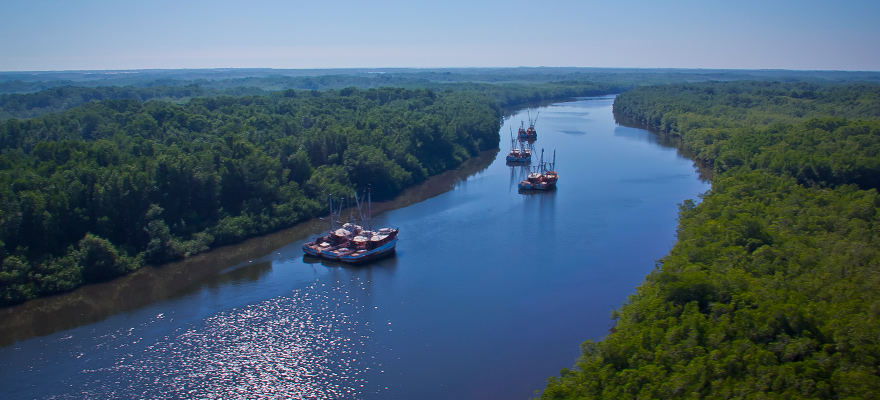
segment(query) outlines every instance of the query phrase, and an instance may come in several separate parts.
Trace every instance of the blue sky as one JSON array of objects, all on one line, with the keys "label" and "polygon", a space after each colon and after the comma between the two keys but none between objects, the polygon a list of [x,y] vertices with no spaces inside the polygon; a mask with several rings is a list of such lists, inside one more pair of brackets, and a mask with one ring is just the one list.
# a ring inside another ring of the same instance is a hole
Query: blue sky
[{"label": "blue sky", "polygon": [[0,4],[0,71],[51,70],[213,68],[495,67],[537,66],[775,69],[880,71],[880,1],[704,0],[503,1],[453,0],[428,2],[381,0],[366,1],[298,0],[205,1],[3,0]]}]

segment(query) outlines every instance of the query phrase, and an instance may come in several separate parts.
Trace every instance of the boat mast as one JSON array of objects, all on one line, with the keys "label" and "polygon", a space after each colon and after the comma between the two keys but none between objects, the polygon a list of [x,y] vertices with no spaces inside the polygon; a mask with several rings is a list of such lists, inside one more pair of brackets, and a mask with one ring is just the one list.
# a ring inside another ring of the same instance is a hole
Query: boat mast
[{"label": "boat mast", "polygon": [[539,164],[540,173],[543,174],[544,174],[545,170],[546,170],[544,161],[543,160],[544,148],[542,148],[541,153]]},{"label": "boat mast", "polygon": [[364,219],[364,217],[362,209],[358,198],[356,194],[357,193],[353,191],[353,194],[355,199],[358,212],[359,216],[359,221],[363,221]]},{"label": "boat mast", "polygon": [[329,203],[329,231],[332,232],[333,230],[334,211],[332,199],[332,194],[328,195]]},{"label": "boat mast", "polygon": [[510,132],[511,145],[512,151],[515,147],[516,140],[514,138],[514,136],[512,130],[512,126],[509,126]]},{"label": "boat mast", "polygon": [[371,185],[368,184],[367,191],[367,195],[368,215],[367,219],[368,225],[368,230],[372,232],[373,231],[371,221],[372,212],[371,207]]}]

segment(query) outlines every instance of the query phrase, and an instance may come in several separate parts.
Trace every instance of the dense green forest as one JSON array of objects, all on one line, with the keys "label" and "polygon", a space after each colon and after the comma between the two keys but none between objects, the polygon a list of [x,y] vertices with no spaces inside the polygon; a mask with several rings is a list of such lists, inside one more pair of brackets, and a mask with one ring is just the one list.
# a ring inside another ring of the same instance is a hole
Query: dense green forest
[{"label": "dense green forest", "polygon": [[203,96],[178,104],[166,101],[130,99],[92,101],[66,111],[24,120],[10,119],[0,125],[0,305],[13,304],[37,296],[70,290],[78,285],[110,279],[149,263],[158,264],[251,236],[278,230],[326,212],[326,196],[345,194],[371,186],[374,198],[387,198],[486,149],[498,148],[501,111],[494,99],[476,93],[388,88],[364,90],[349,88],[338,91],[283,91],[261,96]]},{"label": "dense green forest", "polygon": [[542,399],[767,398],[865,399],[880,396],[880,198],[880,84],[843,85],[759,82],[721,83],[716,82],[639,88],[619,96],[613,107],[618,121],[680,138],[683,149],[713,166],[712,188],[698,204],[686,200],[680,208],[677,244],[624,305],[612,314],[615,326],[602,342],[586,341],[575,366],[548,380]]}]

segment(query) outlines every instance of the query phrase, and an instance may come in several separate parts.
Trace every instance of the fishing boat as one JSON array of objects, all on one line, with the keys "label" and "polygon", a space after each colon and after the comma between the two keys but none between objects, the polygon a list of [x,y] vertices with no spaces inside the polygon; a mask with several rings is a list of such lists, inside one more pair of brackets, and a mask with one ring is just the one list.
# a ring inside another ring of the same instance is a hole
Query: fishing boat
[{"label": "fishing boat", "polygon": [[518,128],[517,137],[520,140],[526,140],[528,137],[527,131],[524,124],[524,121],[521,121],[521,126]]},{"label": "fishing boat", "polygon": [[530,116],[530,112],[528,115],[529,121],[529,126],[526,130],[526,135],[527,139],[531,139],[533,140],[537,138],[537,133],[535,127],[539,113],[540,112],[536,113],[536,117],[533,121]]},{"label": "fishing boat", "polygon": [[334,256],[333,251],[347,246],[351,239],[351,232],[349,229],[353,227],[350,223],[342,226],[337,229],[334,222],[339,218],[342,210],[342,200],[338,204],[338,208],[334,206],[332,195],[328,199],[330,212],[329,219],[329,229],[327,234],[319,237],[310,242],[304,243],[302,247],[305,254],[312,256],[332,259]]},{"label": "fishing boat", "polygon": [[[340,203],[338,211],[334,210],[331,197],[330,204],[330,229],[328,233],[309,242],[304,243],[302,247],[305,254],[320,258],[354,264],[363,263],[390,255],[395,252],[399,228],[395,229],[388,227],[372,230],[371,221],[371,201],[368,188],[366,196],[367,215],[365,217],[360,202],[355,194],[359,220],[355,220],[364,223],[366,227],[350,221],[335,230],[333,221],[341,214],[342,207]],[[353,217],[349,219],[355,221]]]},{"label": "fishing boat", "polygon": [[529,121],[529,125],[527,129],[522,120],[520,128],[519,127],[517,136],[520,141],[526,141],[530,143],[534,143],[537,138],[537,133],[535,127],[538,115],[534,120],[530,118],[530,112],[528,116]]},{"label": "fishing boat", "polygon": [[349,247],[349,252],[340,256],[339,260],[348,263],[362,263],[384,257],[395,252],[396,245],[398,238],[398,229],[394,229],[385,227],[387,228],[380,228],[377,232],[367,231],[369,236],[364,235],[356,236],[353,240],[353,245]]},{"label": "fishing boat", "polygon": [[525,145],[521,142],[517,143],[518,142],[511,137],[511,149],[509,153],[506,157],[506,161],[511,164],[516,163],[516,164],[523,163],[530,163],[531,161],[532,152],[531,145]]},{"label": "fishing boat", "polygon": [[558,174],[555,170],[556,156],[554,150],[553,161],[549,165],[543,161],[543,148],[542,151],[541,158],[538,165],[527,176],[525,180],[521,181],[518,185],[519,189],[524,191],[537,190],[552,190],[556,188],[558,178]]}]

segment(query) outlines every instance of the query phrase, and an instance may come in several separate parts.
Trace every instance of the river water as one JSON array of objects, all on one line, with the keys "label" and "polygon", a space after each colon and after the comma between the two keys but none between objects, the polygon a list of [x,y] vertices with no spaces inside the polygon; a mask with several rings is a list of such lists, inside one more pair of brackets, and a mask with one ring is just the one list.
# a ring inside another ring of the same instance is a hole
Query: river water
[{"label": "river water", "polygon": [[[577,100],[526,110],[507,118],[501,130],[502,151],[487,153],[388,204],[375,204],[373,224],[400,227],[397,255],[366,266],[348,266],[303,259],[300,245],[326,228],[320,221],[158,268],[148,267],[122,279],[0,311],[0,398],[153,398],[528,399],[544,388],[546,378],[574,365],[584,339],[600,340],[611,329],[610,311],[620,306],[675,243],[677,204],[695,198],[709,188],[690,161],[646,131],[616,125],[611,114],[612,97]],[[552,193],[520,194],[516,188],[526,169],[505,165],[509,133],[538,114],[535,165],[543,147],[545,161],[556,152],[559,188]]]}]

